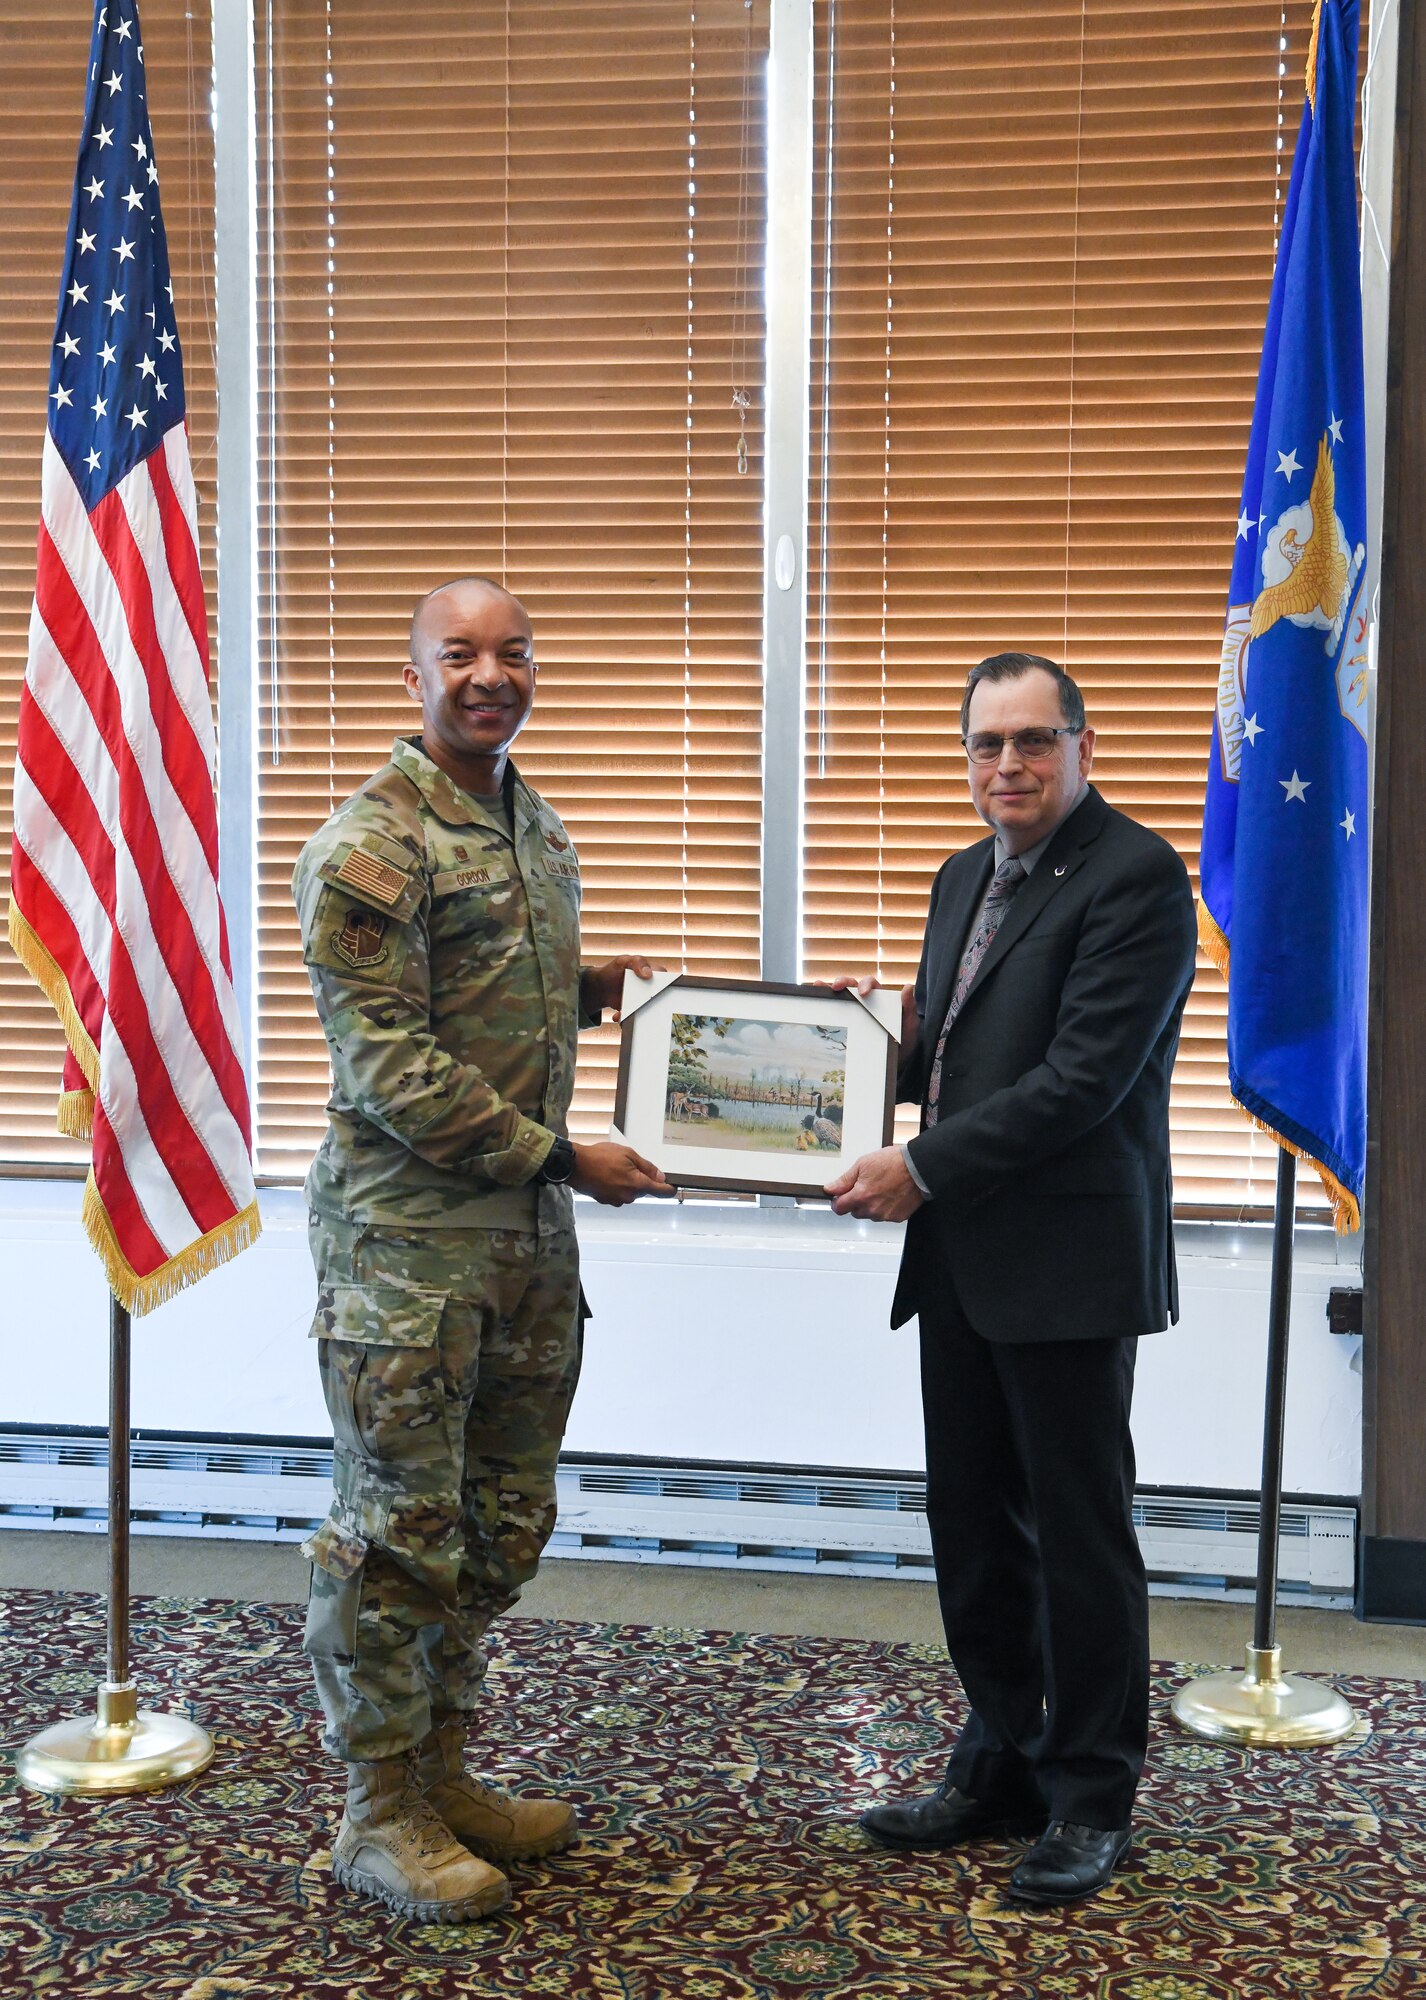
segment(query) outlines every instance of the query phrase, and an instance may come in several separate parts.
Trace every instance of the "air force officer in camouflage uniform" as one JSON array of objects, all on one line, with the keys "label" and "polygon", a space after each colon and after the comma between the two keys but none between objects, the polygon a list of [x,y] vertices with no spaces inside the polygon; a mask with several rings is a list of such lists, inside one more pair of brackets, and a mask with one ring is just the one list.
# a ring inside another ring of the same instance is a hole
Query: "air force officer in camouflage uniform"
[{"label": "air force officer in camouflage uniform", "polygon": [[656,1169],[622,1144],[572,1145],[563,1133],[574,1080],[576,1030],[618,1006],[625,969],[650,974],[639,956],[580,970],[578,859],[556,813],[519,778],[507,752],[531,711],[536,674],[531,625],[520,602],[487,580],[466,579],[437,588],[416,607],[405,681],[423,725],[305,846],[294,879],[308,968],[332,1060],[330,1127],[307,1181],[320,1300],[313,1330],[335,1442],[333,1508],[305,1550],[314,1567],[306,1640],[326,1721],[325,1746],[348,1763],[348,1797],[332,1865],[343,1884],[426,1920],[468,1921],[504,1906],[510,1890],[496,1863],[548,1854],[574,1839],[575,1815],[566,1803],[509,1797],[463,1771],[463,1740],[485,1668],[484,1632],[531,1577],[554,1522],[556,1459],[578,1373],[582,1310],[570,1188],[616,1206],[667,1189]]}]

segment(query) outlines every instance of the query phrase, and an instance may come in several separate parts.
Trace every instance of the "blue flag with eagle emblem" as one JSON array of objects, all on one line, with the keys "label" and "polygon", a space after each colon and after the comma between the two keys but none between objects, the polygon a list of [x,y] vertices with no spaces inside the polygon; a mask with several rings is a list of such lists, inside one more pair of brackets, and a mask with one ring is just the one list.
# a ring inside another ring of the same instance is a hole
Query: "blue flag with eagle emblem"
[{"label": "blue flag with eagle emblem", "polygon": [[1227,978],[1229,1086],[1241,1109],[1320,1173],[1340,1229],[1359,1227],[1365,1160],[1365,1039],[1367,953],[1368,645],[1363,373],[1354,133],[1358,0],[1317,0],[1307,64],[1307,91],[1274,272],[1237,529],[1204,815],[1199,926],[1204,948]]}]

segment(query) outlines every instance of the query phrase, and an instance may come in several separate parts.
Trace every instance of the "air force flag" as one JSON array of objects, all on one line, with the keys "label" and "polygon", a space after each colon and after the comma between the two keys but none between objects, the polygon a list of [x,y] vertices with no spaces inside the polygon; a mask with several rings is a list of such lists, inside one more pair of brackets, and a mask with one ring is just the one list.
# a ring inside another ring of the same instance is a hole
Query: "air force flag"
[{"label": "air force flag", "polygon": [[1340,1229],[1359,1227],[1364,1168],[1367,893],[1367,604],[1361,308],[1353,132],[1358,24],[1358,0],[1317,0],[1307,67],[1307,91],[1272,285],[1236,538],[1204,817],[1199,922],[1203,947],[1229,980],[1229,1087],[1242,1110],[1320,1172]]}]

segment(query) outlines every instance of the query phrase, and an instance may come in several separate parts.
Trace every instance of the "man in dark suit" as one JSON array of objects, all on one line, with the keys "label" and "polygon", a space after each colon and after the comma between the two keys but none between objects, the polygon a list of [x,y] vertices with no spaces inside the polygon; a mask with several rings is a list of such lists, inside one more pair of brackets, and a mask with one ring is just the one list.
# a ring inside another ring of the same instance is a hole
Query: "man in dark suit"
[{"label": "man in dark suit", "polygon": [[919,1136],[865,1156],[829,1188],[838,1212],[908,1223],[892,1325],[919,1316],[931,1536],[947,1643],[971,1707],[942,1785],[930,1798],[871,1807],[861,1825],[885,1845],[938,1848],[1009,1831],[1041,1835],[1011,1876],[1011,1895],[1028,1903],[1068,1902],[1103,1887],[1129,1850],[1131,1810],[1149,1727],[1147,1589],[1131,1515],[1135,1468],[1129,1423],[1136,1340],[1177,1318],[1168,1129],[1169,1082],[1195,955],[1194,909],[1185,867],[1168,843],[1109,806],[1089,782],[1094,743],[1078,688],[1054,663],[1009,652],[984,661],[970,675],[960,717],[973,802],[994,835],[946,861],[934,881],[919,977],[905,992],[900,1097],[922,1105]]}]

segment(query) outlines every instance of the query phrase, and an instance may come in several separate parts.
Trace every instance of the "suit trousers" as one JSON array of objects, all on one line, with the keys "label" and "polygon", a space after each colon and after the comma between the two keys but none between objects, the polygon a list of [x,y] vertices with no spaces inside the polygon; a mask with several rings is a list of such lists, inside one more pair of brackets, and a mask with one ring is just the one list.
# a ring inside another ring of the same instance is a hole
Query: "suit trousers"
[{"label": "suit trousers", "polygon": [[927,1510],[947,1645],[972,1711],[950,1758],[947,1780],[968,1796],[1017,1808],[1043,1804],[1051,1817],[1105,1830],[1127,1827],[1146,1751],[1148,1722],[1148,1609],[1145,1573],[1132,1520],[1135,1465],[1129,1422],[1137,1341],[1121,1338],[996,1344],[973,1330],[948,1287],[936,1309],[919,1317],[928,1478]]}]

